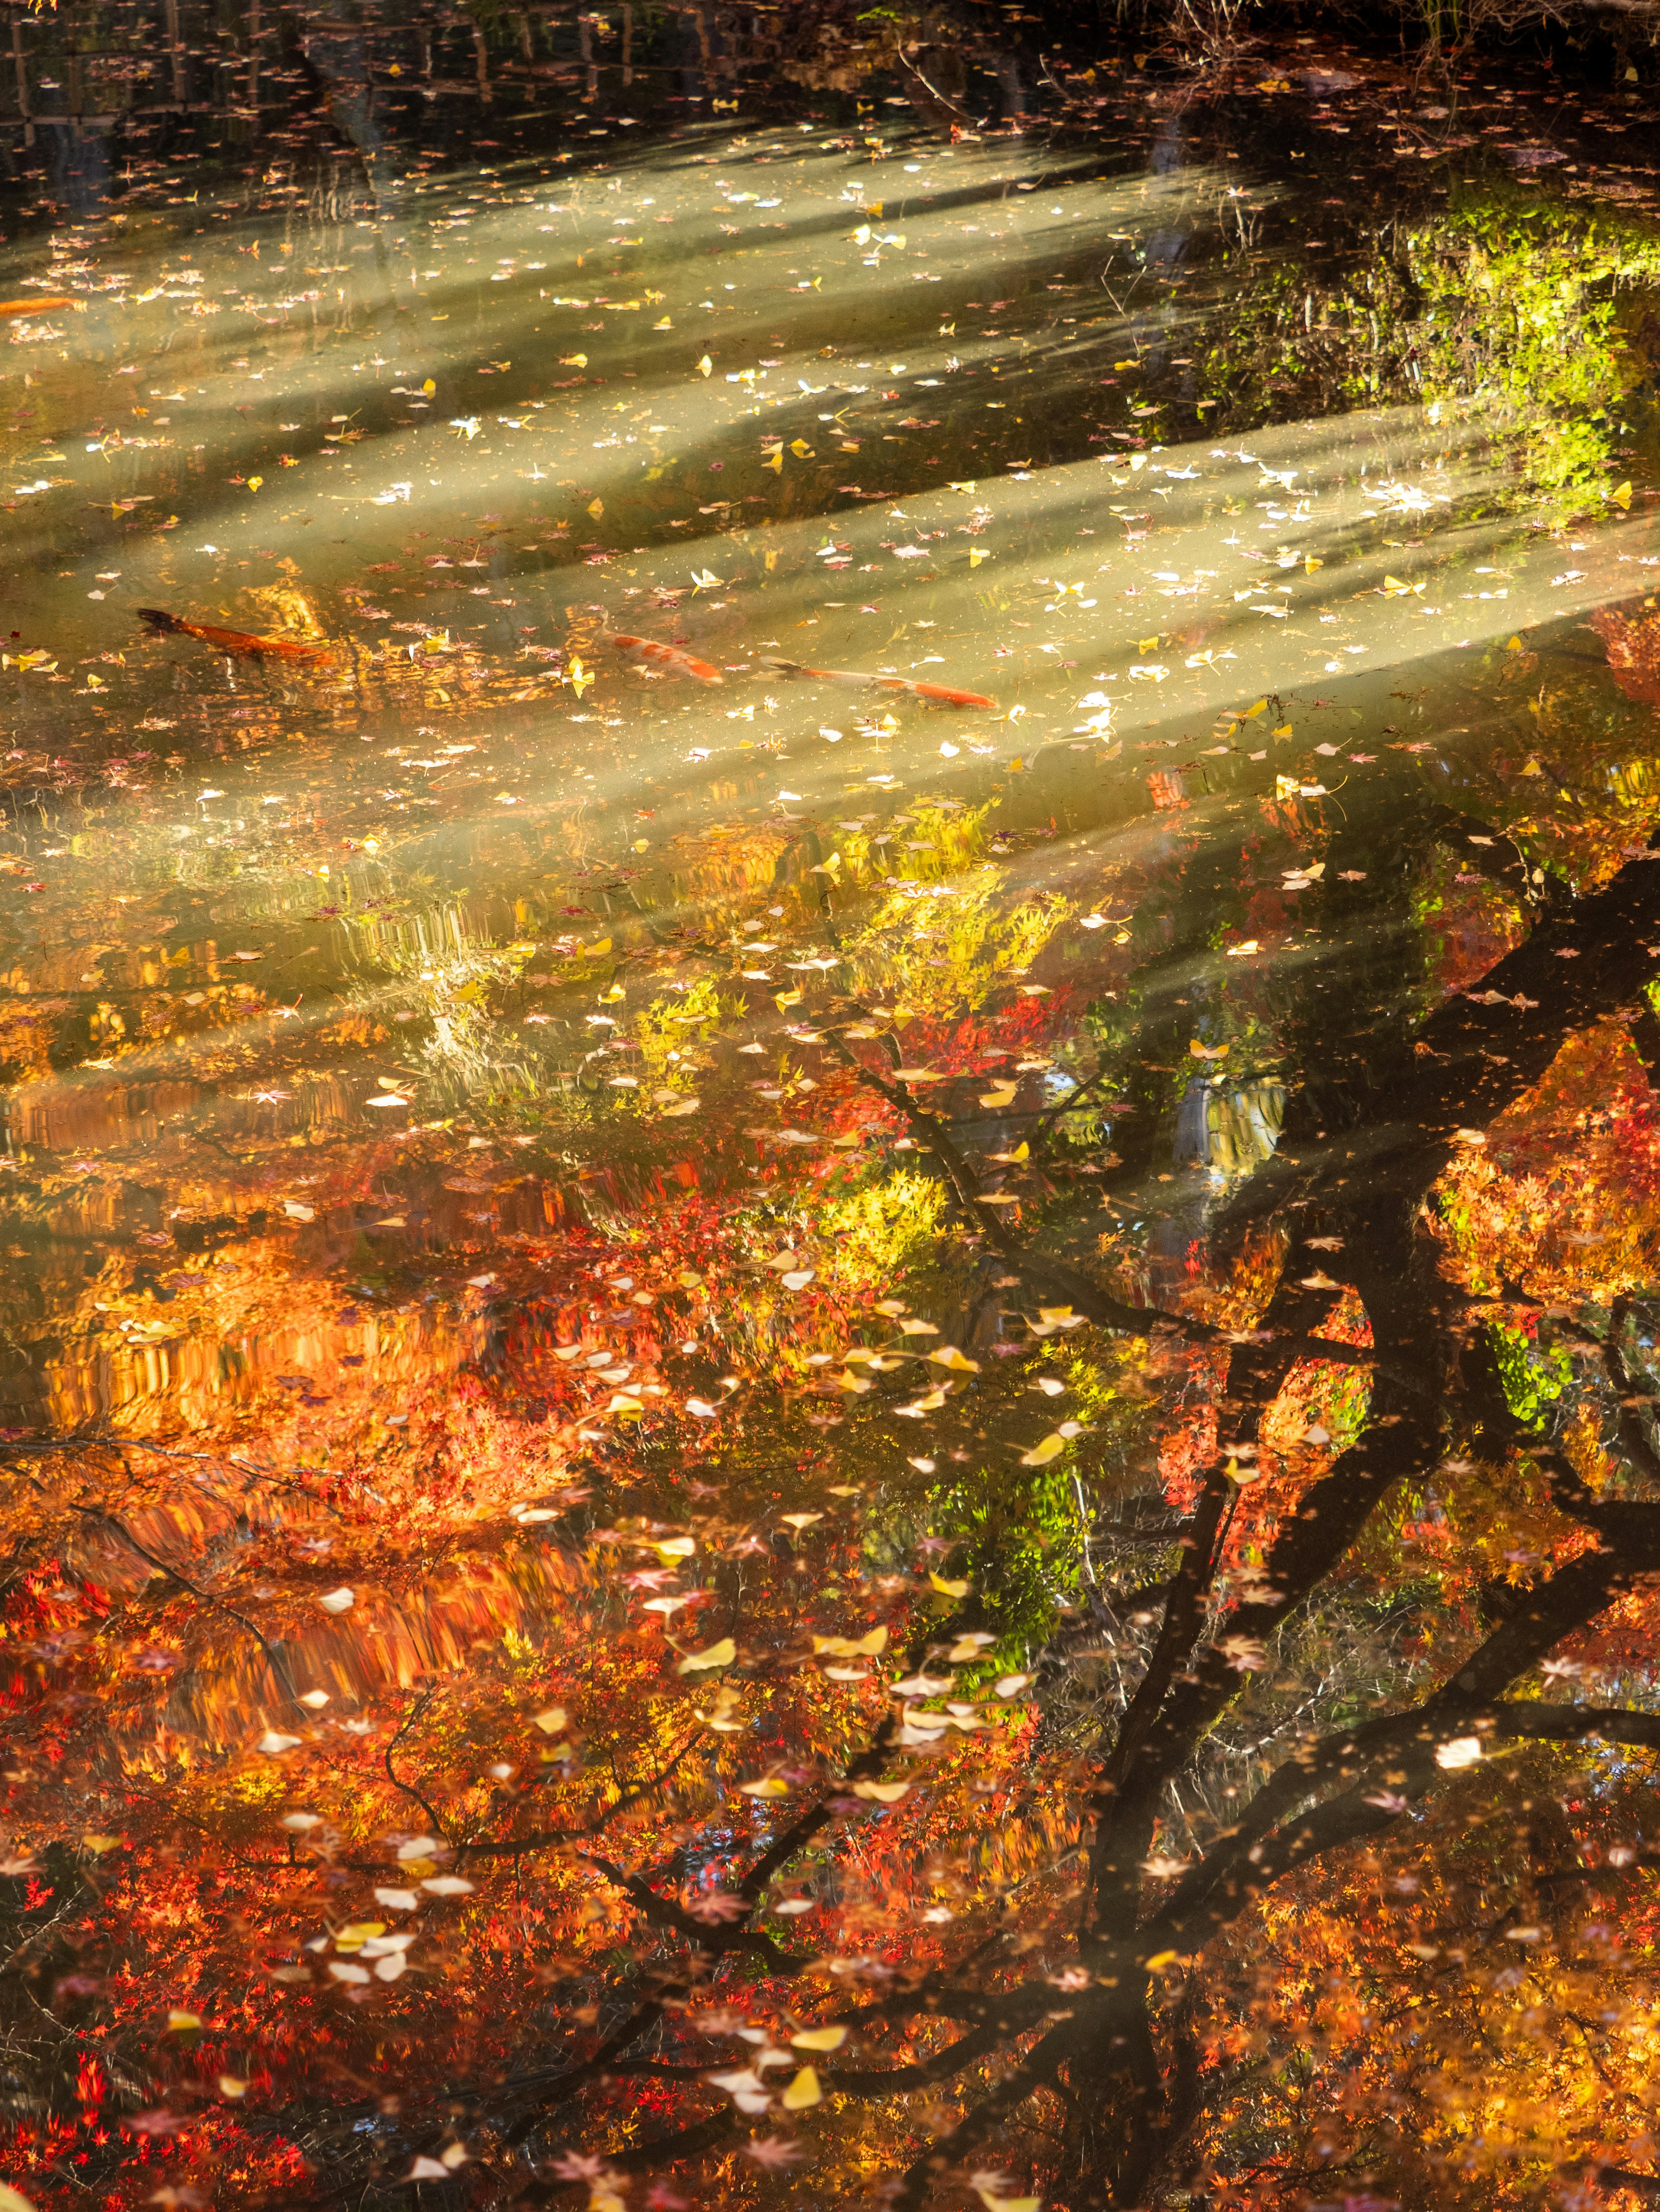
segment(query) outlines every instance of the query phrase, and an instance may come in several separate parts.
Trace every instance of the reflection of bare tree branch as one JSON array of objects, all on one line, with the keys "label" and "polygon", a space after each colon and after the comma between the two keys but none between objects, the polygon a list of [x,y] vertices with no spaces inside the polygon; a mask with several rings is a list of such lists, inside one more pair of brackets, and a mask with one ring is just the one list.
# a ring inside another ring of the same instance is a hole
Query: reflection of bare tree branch
[{"label": "reflection of bare tree branch", "polygon": [[448,1840],[444,1826],[426,1797],[414,1785],[401,1779],[393,1766],[392,1752],[429,1708],[436,1694],[435,1689],[429,1689],[417,1698],[410,1711],[386,1746],[383,1755],[386,1771],[394,1787],[418,1804],[426,1814],[434,1834],[447,1844]]},{"label": "reflection of bare tree branch", "polygon": [[598,1837],[617,1818],[653,1794],[670,1780],[689,1752],[704,1738],[705,1729],[701,1725],[692,1732],[660,1771],[637,1784],[629,1785],[596,1820],[581,1826],[544,1832],[498,1842],[465,1841],[455,1846],[457,1857],[514,1858]]}]

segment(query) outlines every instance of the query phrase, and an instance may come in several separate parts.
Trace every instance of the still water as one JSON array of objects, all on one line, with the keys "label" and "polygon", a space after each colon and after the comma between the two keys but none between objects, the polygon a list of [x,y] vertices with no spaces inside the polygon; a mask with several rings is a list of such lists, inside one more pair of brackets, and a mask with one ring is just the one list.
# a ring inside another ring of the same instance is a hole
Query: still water
[{"label": "still water", "polygon": [[[392,10],[149,59],[161,90],[185,68],[208,113],[17,129],[0,292],[15,303],[0,373],[8,559],[0,838],[0,1407],[38,1674],[15,1711],[18,1847],[136,1835],[140,1800],[210,1824],[202,1760],[267,1814],[321,1806],[328,1761],[385,1785],[417,1714],[628,1635],[719,1650],[724,1573],[674,1532],[721,1484],[739,1577],[782,1578],[857,1511],[863,1528],[788,1601],[834,1637],[860,1576],[987,1577],[979,1638],[1018,1696],[1079,1589],[1134,1585],[1216,1453],[1219,1370],[1177,1370],[1146,1337],[1077,1359],[1084,1270],[1104,1297],[1250,1333],[1286,1261],[1262,1225],[1323,1145],[1347,1146],[1315,1206],[1333,1229],[1408,1084],[1438,1061],[1428,1024],[1566,902],[1618,880],[1652,821],[1656,672],[1648,353],[1660,252],[1637,183],[1519,139],[1498,88],[1471,83],[1450,117],[1383,73],[1328,84],[1309,41],[1218,102],[1151,90],[1133,58],[1020,46],[1016,27],[825,54],[734,15],[620,12],[432,24]],[[1640,979],[1584,1014],[1603,1055],[1556,1095],[1512,1083],[1516,1152],[1469,1127],[1438,1232],[1475,1295],[1608,1306],[1647,1267],[1646,1075]],[[1340,1232],[1304,1264],[1335,1339],[1371,1342]],[[1353,1405],[1268,1421],[1262,1452],[1339,1449],[1366,1416]],[[408,2050],[445,2051],[476,2001],[434,1972]],[[299,1903],[259,1954],[295,2005],[308,1978]],[[141,609],[322,653],[261,654],[140,621]],[[1527,1183],[1525,1252],[1493,1257],[1505,1176]],[[74,1781],[36,1798],[54,1697]],[[155,2058],[124,2110],[179,2106]],[[1377,1687],[1401,1694],[1419,1665],[1368,1649]],[[1020,1288],[1036,1249],[1075,1288]],[[1002,1588],[989,1561],[1039,1520]],[[1250,1602],[1266,1550],[1234,1559]]]}]

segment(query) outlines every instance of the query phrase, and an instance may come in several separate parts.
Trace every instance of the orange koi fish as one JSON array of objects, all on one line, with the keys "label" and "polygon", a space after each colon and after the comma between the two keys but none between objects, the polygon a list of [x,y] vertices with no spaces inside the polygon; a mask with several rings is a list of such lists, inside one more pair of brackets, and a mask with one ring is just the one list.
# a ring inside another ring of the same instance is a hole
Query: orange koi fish
[{"label": "orange koi fish", "polygon": [[158,633],[175,633],[193,637],[224,653],[312,662],[326,662],[333,657],[328,647],[264,637],[227,628],[200,624],[158,610],[137,609],[137,617]]},{"label": "orange koi fish", "polygon": [[720,684],[724,680],[720,672],[711,665],[678,648],[638,636],[620,633],[603,632],[603,641],[619,650],[627,658],[664,672],[686,675],[705,684]]},{"label": "orange koi fish", "polygon": [[0,301],[0,318],[14,318],[32,314],[65,310],[84,311],[86,302],[68,295],[48,295],[38,298]]},{"label": "orange koi fish", "polygon": [[869,688],[908,694],[929,703],[959,707],[995,708],[996,702],[988,696],[972,691],[896,676],[848,671],[819,669],[794,661],[763,656],[762,665],[783,675],[830,682],[856,688]]}]

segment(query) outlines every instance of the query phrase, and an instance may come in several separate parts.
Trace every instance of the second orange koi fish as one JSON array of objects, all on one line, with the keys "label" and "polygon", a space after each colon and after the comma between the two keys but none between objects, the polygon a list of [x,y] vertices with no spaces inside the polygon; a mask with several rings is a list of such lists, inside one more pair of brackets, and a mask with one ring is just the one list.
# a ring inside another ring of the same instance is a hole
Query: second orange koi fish
[{"label": "second orange koi fish", "polygon": [[620,651],[626,658],[665,673],[685,675],[705,684],[720,684],[724,680],[720,672],[711,665],[678,648],[654,641],[627,634],[602,632],[603,641]]},{"label": "second orange koi fish", "polygon": [[885,674],[822,669],[786,659],[763,656],[762,665],[781,674],[835,683],[851,687],[869,688],[909,694],[927,702],[957,707],[995,708],[996,702],[989,697],[974,691]]}]

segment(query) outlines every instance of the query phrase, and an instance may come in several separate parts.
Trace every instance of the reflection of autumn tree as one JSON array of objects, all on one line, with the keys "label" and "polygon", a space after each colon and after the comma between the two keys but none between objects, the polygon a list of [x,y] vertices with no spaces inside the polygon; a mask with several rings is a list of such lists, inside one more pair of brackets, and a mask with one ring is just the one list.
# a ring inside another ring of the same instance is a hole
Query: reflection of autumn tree
[{"label": "reflection of autumn tree", "polygon": [[[1380,952],[1335,1011],[1228,954],[1290,839],[1320,840],[1330,911],[1351,893],[1360,832],[1284,821],[1134,879],[1135,984],[1090,1017],[1086,1060],[1054,963],[1064,915],[1001,900],[994,877],[942,870],[878,898],[835,888],[818,949],[772,975],[788,1027],[766,1030],[743,952],[682,975],[585,955],[558,1018],[616,1031],[589,1082],[549,1089],[540,1120],[466,1076],[473,1133],[426,1128],[355,1163],[375,1191],[456,1186],[458,1224],[581,1159],[569,1212],[527,1212],[458,1304],[479,1356],[375,1407],[308,1389],[263,1434],[14,1446],[4,1516],[15,2160],[40,2198],[96,2186],[122,2202],[237,2172],[249,2197],[291,2203],[338,2187],[387,2203],[413,2173],[475,2203],[651,2201],[644,2172],[678,2168],[669,2195],[784,2202],[805,2178],[921,2208],[978,2171],[1073,2208],[1168,2204],[1201,2190],[1263,2206],[1362,2175],[1409,2197],[1445,2189],[1479,2120],[1487,2161],[1455,2185],[1522,2203],[1535,2172],[1653,2169],[1636,2102],[1650,1996],[1635,1957],[1651,1885],[1635,1801],[1660,1729],[1645,1703],[1656,1523],[1646,1002],[1660,872],[1635,858],[1578,899],[1541,889],[1515,846],[1427,805],[1368,835],[1377,878],[1438,887],[1461,846],[1514,921],[1432,1012]],[[1146,1192],[1201,1062],[1213,1085],[1282,1083],[1281,1116],[1251,1162],[1213,1152],[1170,1202],[1177,1232],[1145,1299],[1120,1207]],[[531,930],[439,982],[486,1057],[538,940]],[[300,1229],[322,1251],[347,1166]]]}]

